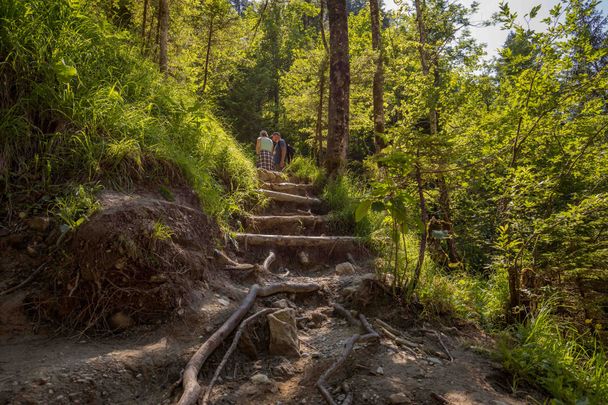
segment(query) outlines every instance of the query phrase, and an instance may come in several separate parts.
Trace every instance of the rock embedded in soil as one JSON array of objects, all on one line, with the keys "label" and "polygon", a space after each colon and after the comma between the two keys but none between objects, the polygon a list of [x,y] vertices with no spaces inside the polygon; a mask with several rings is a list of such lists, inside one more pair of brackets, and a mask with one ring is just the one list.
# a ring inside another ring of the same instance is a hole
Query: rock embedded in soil
[{"label": "rock embedded in soil", "polygon": [[352,264],[348,262],[338,264],[335,268],[335,271],[337,275],[350,275],[355,273],[355,270]]},{"label": "rock embedded in soil", "polygon": [[269,384],[271,381],[267,375],[261,373],[257,373],[251,377],[251,381],[255,384]]},{"label": "rock embedded in soil", "polygon": [[409,403],[409,400],[407,396],[403,393],[397,393],[389,396],[388,401],[389,404],[405,404]]},{"label": "rock embedded in soil", "polygon": [[305,265],[311,264],[310,263],[310,259],[307,253],[303,251],[298,252],[298,256],[300,264]]}]

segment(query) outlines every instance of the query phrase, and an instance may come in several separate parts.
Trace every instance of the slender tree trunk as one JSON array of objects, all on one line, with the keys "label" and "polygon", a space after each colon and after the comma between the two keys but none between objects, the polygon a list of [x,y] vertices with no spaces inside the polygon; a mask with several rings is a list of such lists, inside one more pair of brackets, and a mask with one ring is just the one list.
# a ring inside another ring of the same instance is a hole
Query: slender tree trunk
[{"label": "slender tree trunk", "polygon": [[212,17],[209,23],[208,36],[205,64],[204,71],[204,76],[203,80],[202,93],[204,93],[206,88],[208,76],[208,69],[210,57],[212,41],[213,29],[213,19]]},{"label": "slender tree trunk", "polygon": [[381,33],[379,4],[378,0],[370,0],[370,11],[372,35],[372,47],[375,53],[375,70],[373,80],[373,108],[374,130],[374,141],[376,153],[385,147],[383,136],[385,129],[383,99],[384,76],[383,61],[383,50]]},{"label": "slender tree trunk", "polygon": [[167,74],[168,68],[168,61],[167,52],[168,40],[169,18],[169,9],[168,0],[160,0],[160,9],[159,13],[160,17],[160,50],[159,61],[160,71]]},{"label": "slender tree trunk", "polygon": [[428,222],[429,220],[428,211],[424,194],[424,189],[420,166],[416,164],[415,172],[415,176],[419,198],[420,211],[422,226],[422,232],[419,247],[418,257],[412,280],[409,284],[407,292],[409,296],[415,291],[420,277],[421,270],[423,266],[425,257],[426,247],[428,236]]},{"label": "slender tree trunk", "polygon": [[145,41],[145,33],[147,20],[148,8],[148,0],[144,0],[143,11],[142,22],[141,33],[142,43],[146,42]]},{"label": "slender tree trunk", "polygon": [[[460,257],[457,251],[456,242],[454,238],[453,225],[451,216],[450,197],[444,174],[440,172],[437,177],[437,182],[440,194],[439,201],[441,212],[442,225],[450,237],[447,239],[448,251],[448,262],[452,264],[456,264],[460,263]],[[425,4],[424,0],[415,0],[416,16],[416,20],[419,33],[419,51],[423,75],[428,76],[431,72],[431,68],[433,65],[434,84],[437,88],[440,83],[440,76],[437,64],[438,62],[437,57],[431,59],[427,47],[427,34],[424,19],[424,12]],[[429,108],[429,120],[431,137],[438,137],[439,129],[439,120],[437,106],[437,95],[433,92]],[[441,170],[445,165],[445,159],[441,156],[438,163]]]},{"label": "slender tree trunk", "polygon": [[325,73],[327,66],[327,60],[324,56],[319,67],[319,98],[317,110],[316,133],[316,141],[317,163],[320,165],[323,161],[323,153],[322,149],[323,147],[323,115],[324,105],[325,83]]},{"label": "slender tree trunk", "polygon": [[349,137],[349,105],[350,75],[347,13],[346,0],[327,0],[330,34],[330,77],[329,120],[326,162],[327,173],[331,178],[343,171],[346,165],[346,160]]},{"label": "slender tree trunk", "polygon": [[151,39],[152,37],[152,33],[154,29],[154,20],[155,14],[156,13],[152,12],[150,18],[150,20],[148,32],[146,42],[146,53],[147,55],[152,47]]}]

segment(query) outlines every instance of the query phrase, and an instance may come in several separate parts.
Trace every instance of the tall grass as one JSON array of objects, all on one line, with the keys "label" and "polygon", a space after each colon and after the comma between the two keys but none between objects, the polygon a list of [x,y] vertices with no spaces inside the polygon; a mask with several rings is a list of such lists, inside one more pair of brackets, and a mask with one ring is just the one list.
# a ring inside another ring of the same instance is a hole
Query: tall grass
[{"label": "tall grass", "polygon": [[574,404],[608,404],[608,358],[594,337],[581,333],[566,321],[552,314],[552,305],[548,302],[537,313],[523,324],[518,324],[513,334],[502,339],[499,352],[505,366],[516,377],[515,384],[522,379],[532,382],[544,389],[561,403]]},{"label": "tall grass", "polygon": [[239,208],[237,202],[255,187],[255,170],[251,161],[205,106],[183,85],[170,77],[164,78],[153,63],[141,57],[138,44],[129,32],[121,31],[111,24],[92,2],[60,0],[5,0],[0,3],[0,197],[0,206],[9,212],[21,203],[29,202],[38,210],[47,203],[33,197],[43,195],[61,198],[67,184],[101,184],[116,188],[129,188],[140,182],[172,184],[175,178],[186,178],[197,193],[206,212],[220,218]]}]

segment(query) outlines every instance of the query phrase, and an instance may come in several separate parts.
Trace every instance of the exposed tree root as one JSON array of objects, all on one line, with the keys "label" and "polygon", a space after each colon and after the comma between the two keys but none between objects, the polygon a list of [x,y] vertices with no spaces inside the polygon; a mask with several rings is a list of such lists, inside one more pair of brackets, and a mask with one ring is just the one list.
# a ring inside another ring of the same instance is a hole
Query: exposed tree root
[{"label": "exposed tree root", "polygon": [[248,293],[239,306],[222,326],[218,329],[203,343],[192,357],[186,366],[183,375],[183,381],[184,391],[178,402],[179,405],[192,405],[196,403],[199,397],[201,390],[198,380],[198,374],[202,366],[207,359],[213,352],[236,327],[253,305],[257,297],[265,297],[279,293],[303,293],[315,291],[319,289],[319,285],[314,283],[298,284],[292,283],[277,283],[262,287],[256,284],[251,287]]},{"label": "exposed tree root", "polygon": [[214,253],[218,259],[222,261],[225,266],[225,270],[250,270],[256,267],[255,265],[247,263],[239,263],[235,261],[229,257],[223,252],[215,248]]},{"label": "exposed tree root", "polygon": [[278,310],[275,308],[267,308],[257,312],[253,315],[247,318],[242,322],[237,331],[235,335],[231,345],[226,352],[222,360],[216,370],[210,382],[206,392],[202,400],[203,405],[207,404],[212,391],[212,389],[219,376],[221,372],[225,366],[229,358],[235,350],[244,331],[251,322],[259,317],[269,313]]},{"label": "exposed tree root", "polygon": [[34,279],[36,275],[42,271],[45,267],[46,263],[40,265],[30,276],[23,281],[17,285],[15,286],[2,291],[0,291],[0,296],[8,294],[13,292],[19,289],[27,284]]},{"label": "exposed tree root", "polygon": [[262,268],[267,271],[270,271],[270,267],[276,258],[276,256],[274,252],[272,251],[270,251],[268,255],[264,261],[262,265]]},{"label": "exposed tree root", "polygon": [[[359,321],[356,320],[349,311],[339,304],[334,304],[334,308],[337,313],[343,316],[353,325],[361,325],[367,334],[356,334],[350,337],[346,342],[343,350],[340,356],[320,377],[317,381],[316,385],[319,391],[325,400],[330,405],[337,405],[328,388],[327,379],[340,367],[345,363],[348,357],[353,350],[356,343],[362,343],[378,339],[379,335],[371,326],[363,314],[359,314]],[[352,393],[348,393],[341,405],[347,405],[353,403],[353,397]]]}]

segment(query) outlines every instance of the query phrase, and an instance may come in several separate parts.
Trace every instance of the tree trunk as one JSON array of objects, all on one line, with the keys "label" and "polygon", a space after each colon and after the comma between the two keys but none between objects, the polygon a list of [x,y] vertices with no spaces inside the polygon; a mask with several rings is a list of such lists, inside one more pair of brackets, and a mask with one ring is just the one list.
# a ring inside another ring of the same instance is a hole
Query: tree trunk
[{"label": "tree trunk", "polygon": [[383,52],[381,31],[380,24],[380,13],[378,0],[370,0],[370,11],[372,35],[372,45],[375,55],[375,70],[373,80],[373,109],[374,131],[374,141],[376,153],[385,147],[385,143],[383,136],[385,129],[383,101],[384,74],[383,63]]},{"label": "tree trunk", "polygon": [[327,60],[324,56],[319,67],[319,100],[317,109],[316,136],[316,141],[317,163],[320,165],[323,161],[323,115],[324,105],[325,83],[325,73],[327,66]]},{"label": "tree trunk", "polygon": [[148,0],[144,0],[143,11],[142,22],[141,33],[142,43],[145,43],[145,33],[147,20],[148,8]]},{"label": "tree trunk", "polygon": [[160,32],[159,47],[160,45],[159,63],[160,71],[167,74],[168,68],[168,61],[167,52],[168,40],[169,18],[169,9],[168,0],[160,0],[159,7],[159,22]]},{"label": "tree trunk", "polygon": [[150,49],[152,49],[152,42],[151,44],[152,33],[154,29],[154,23],[155,13],[152,11],[150,18],[150,20],[148,32],[146,42],[146,54],[149,54]]},{"label": "tree trunk", "polygon": [[422,227],[422,233],[420,241],[418,258],[412,280],[409,284],[407,290],[407,294],[410,295],[415,291],[419,280],[425,257],[428,230],[427,229],[429,219],[424,192],[423,182],[421,172],[419,165],[416,165],[415,172],[415,176],[419,198]]},{"label": "tree trunk", "polygon": [[206,88],[208,76],[208,69],[210,57],[212,39],[213,31],[213,16],[209,22],[208,37],[205,63],[204,72],[204,76],[203,80],[202,91],[200,92],[204,93]]},{"label": "tree trunk", "polygon": [[343,171],[346,165],[346,160],[349,137],[349,105],[350,75],[347,13],[346,0],[327,0],[330,32],[330,73],[329,122],[326,161],[327,172],[330,177],[334,177]]},{"label": "tree trunk", "polygon": [[[453,227],[451,215],[450,200],[449,192],[444,175],[441,171],[438,175],[437,182],[440,196],[439,201],[441,212],[442,225],[450,237],[447,239],[448,251],[448,262],[454,264],[460,263],[460,258],[457,251],[456,242],[454,238]],[[424,19],[424,0],[415,0],[416,16],[416,20],[419,33],[419,39],[420,43],[419,48],[420,57],[423,74],[427,77],[431,72],[431,64],[435,68],[433,72],[435,88],[439,86],[440,80],[439,72],[437,64],[438,62],[437,58],[431,58],[426,48],[427,44],[427,34]],[[437,95],[432,93],[429,108],[429,115],[430,133],[431,137],[437,137],[439,132],[439,126],[437,106]],[[440,172],[445,166],[445,159],[440,156],[439,163]]]}]

